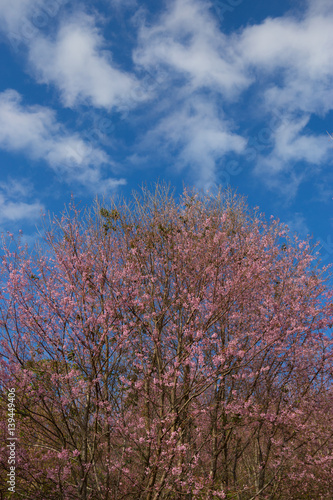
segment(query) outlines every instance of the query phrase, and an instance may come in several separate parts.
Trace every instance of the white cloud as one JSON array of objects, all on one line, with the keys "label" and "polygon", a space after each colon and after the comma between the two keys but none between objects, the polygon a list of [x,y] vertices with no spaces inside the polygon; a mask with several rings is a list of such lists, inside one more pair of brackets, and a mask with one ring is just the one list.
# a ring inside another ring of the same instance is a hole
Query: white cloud
[{"label": "white cloud", "polygon": [[272,19],[268,18],[261,24],[248,27],[242,32],[238,41],[238,51],[241,55],[245,65],[262,73],[266,78],[275,76],[280,73],[282,81],[279,85],[275,84],[273,78],[264,93],[267,108],[276,107],[290,111],[300,111],[320,114],[324,114],[333,108],[333,95],[332,91],[333,77],[333,32],[332,28],[333,20],[333,13],[318,12],[314,15],[311,10],[301,20],[285,17]]},{"label": "white cloud", "polygon": [[[95,25],[95,18],[78,11],[69,17],[62,16],[56,17],[68,0],[58,0],[50,4],[47,0],[4,0],[0,5],[0,28],[5,32],[15,51],[24,45],[28,50],[29,68],[39,83],[53,84],[59,89],[63,103],[66,107],[73,107],[80,103],[91,104],[96,107],[130,109],[137,103],[147,99],[147,92],[141,89],[142,85],[134,76],[122,70],[112,61],[112,54],[104,38]],[[54,37],[42,34],[49,25],[56,29]]]},{"label": "white cloud", "polygon": [[0,189],[6,196],[10,196],[15,199],[20,198],[20,199],[28,197],[32,195],[33,189],[31,182],[27,179],[20,178],[19,180],[17,179],[10,178],[5,182],[0,182]]},{"label": "white cloud", "polygon": [[309,121],[310,116],[303,116],[300,118],[295,118],[290,115],[285,117],[283,122],[279,124],[273,132],[272,137],[274,145],[272,151],[268,157],[261,157],[258,162],[255,171],[261,173],[265,170],[269,169],[270,175],[286,170],[290,169],[290,166],[297,162],[304,162],[315,165],[321,164],[328,160],[332,148],[327,134],[323,135],[316,135],[304,130]]},{"label": "white cloud", "polygon": [[186,78],[191,90],[209,88],[221,93],[229,98],[237,96],[239,92],[248,86],[251,81],[244,71],[242,61],[234,50],[233,46],[228,37],[219,31],[216,20],[211,16],[205,3],[195,0],[175,0],[155,25],[141,25],[139,32],[138,46],[133,55],[133,59],[136,64],[146,69],[167,67],[175,76],[179,74]]},{"label": "white cloud", "polygon": [[[160,120],[147,134],[139,146],[143,159],[149,149],[158,150],[167,156],[171,153],[177,156],[172,161],[178,170],[189,166],[192,179],[200,187],[209,188],[216,183],[216,161],[229,152],[241,152],[245,147],[247,141],[235,133],[232,121],[227,121],[223,116],[221,104],[215,96],[222,95],[225,100],[233,100],[252,82],[245,73],[241,61],[226,36],[220,32],[216,21],[209,12],[208,4],[195,0],[176,0],[167,5],[167,10],[158,19],[156,23],[147,25],[142,19],[139,29],[138,45],[133,54],[133,59],[138,67],[157,75],[164,74],[160,88],[158,102],[155,108],[159,112]],[[134,162],[138,162],[138,153],[131,158]],[[206,91],[213,91],[209,97]]]},{"label": "white cloud", "polygon": [[229,152],[241,153],[246,145],[246,140],[231,131],[232,125],[219,116],[216,107],[213,103],[203,97],[191,95],[191,100],[180,103],[179,110],[172,113],[160,121],[158,125],[146,135],[141,145],[146,149],[157,148],[167,154],[176,151],[178,157],[177,168],[190,167],[197,183],[207,189],[215,183],[215,162]]},{"label": "white cloud", "polygon": [[329,50],[332,37],[331,26],[325,17],[321,16],[300,21],[289,18],[268,18],[261,24],[248,27],[240,34],[239,49],[246,62],[267,72],[280,68],[292,68],[296,71],[314,77],[320,77],[331,71],[329,64],[332,56]]},{"label": "white cloud", "polygon": [[317,135],[312,133],[306,129],[309,120],[309,116],[303,116],[296,119],[292,114],[285,116],[282,122],[277,125],[272,134],[273,143],[273,147],[271,152],[265,156],[259,154],[253,172],[256,176],[261,178],[262,182],[271,190],[283,195],[287,201],[290,201],[296,196],[298,189],[302,182],[318,174],[322,165],[324,165],[329,162],[332,151],[328,135]]},{"label": "white cloud", "polygon": [[38,219],[44,209],[44,205],[40,201],[29,202],[28,199],[32,196],[33,189],[29,181],[10,179],[7,183],[3,182],[0,183],[0,223],[3,224],[16,222],[25,220],[32,223]]},{"label": "white cloud", "polygon": [[132,8],[137,6],[137,0],[109,0],[110,4],[115,8],[118,9],[132,7]]},{"label": "white cloud", "polygon": [[287,221],[287,224],[291,231],[297,233],[299,237],[306,238],[306,236],[310,234],[310,231],[308,225],[306,224],[306,220],[303,214],[299,212],[296,212],[291,219]]},{"label": "white cloud", "polygon": [[[316,174],[332,161],[332,149],[325,129],[319,134],[312,133],[309,124],[311,117],[315,115],[322,117],[333,109],[333,95],[332,91],[333,81],[333,11],[332,4],[322,0],[310,0],[308,10],[299,18],[288,16],[273,19],[269,18],[258,25],[248,27],[239,35],[237,52],[241,55],[244,64],[250,72],[254,72],[262,80],[257,92],[262,92],[262,116],[279,115],[280,119],[272,127],[273,148],[269,154],[260,156],[253,171],[259,175],[267,186],[282,193],[288,198],[294,197],[302,181]],[[303,164],[303,172],[298,168]]]},{"label": "white cloud", "polygon": [[39,218],[43,207],[40,203],[35,203],[15,202],[7,200],[0,192],[0,222],[9,221],[28,220],[31,222]]},{"label": "white cloud", "polygon": [[54,24],[54,20],[61,10],[63,6],[69,2],[69,0],[56,0],[51,2],[48,0],[1,0],[0,7],[0,29],[4,31],[7,35],[11,44],[15,51],[19,50],[22,46],[30,44],[33,39],[40,35],[40,32],[47,27]]},{"label": "white cloud", "polygon": [[17,152],[23,152],[35,160],[45,160],[52,168],[56,172],[68,181],[76,181],[93,190],[99,190],[103,182],[107,183],[110,188],[118,183],[124,183],[124,180],[107,179],[103,181],[101,173],[101,165],[111,163],[107,155],[101,150],[91,146],[80,138],[79,133],[72,134],[67,131],[57,122],[54,111],[41,106],[22,106],[21,97],[15,90],[8,90],[0,94],[0,147],[8,151]]},{"label": "white cloud", "polygon": [[296,119],[292,120],[288,123],[284,123],[279,126],[275,132],[275,153],[282,161],[303,161],[314,164],[322,163],[327,155],[330,147],[329,141],[327,135],[318,136],[314,134],[303,132],[304,129],[308,123],[310,118],[306,116],[298,120]]},{"label": "white cloud", "polygon": [[[179,163],[190,163],[203,183],[212,182],[215,175],[215,163],[224,150],[242,151],[241,138],[233,134],[229,123],[219,121],[212,108],[216,94],[221,94],[224,102],[231,103],[254,83],[263,106],[256,108],[257,117],[265,118],[276,113],[285,116],[285,120],[272,128],[273,151],[266,156],[260,156],[255,168],[266,184],[273,186],[280,182],[272,177],[288,171],[291,177],[287,195],[295,194],[303,176],[292,171],[294,164],[298,162],[320,165],[327,161],[331,152],[326,135],[311,134],[306,128],[312,114],[324,115],[333,108],[333,51],[333,20],[332,11],[325,0],[320,0],[321,8],[313,0],[309,1],[309,10],[298,18],[287,15],[276,19],[268,18],[260,24],[247,27],[237,33],[225,35],[217,25],[216,21],[207,8],[208,4],[197,0],[174,0],[154,24],[147,25],[143,20],[139,31],[138,46],[133,55],[133,60],[138,66],[159,72],[164,68],[168,69],[170,78],[183,77],[182,90],[175,86],[168,101],[171,110],[182,95],[183,101],[177,113],[171,113],[158,124],[155,130],[148,133],[147,139],[161,137],[167,146],[179,145]],[[189,109],[199,92],[202,96],[200,112],[196,102],[196,111],[190,116]]]},{"label": "white cloud", "polygon": [[131,100],[134,89],[138,83],[134,77],[118,68],[112,60],[110,51],[106,50],[105,41],[95,26],[93,18],[83,14],[79,14],[74,18],[63,22],[54,40],[41,36],[35,38],[30,45],[29,61],[35,72],[36,77],[39,83],[54,84],[60,90],[64,106],[73,107],[80,103],[91,104],[96,107],[111,109]]},{"label": "white cloud", "polygon": [[[151,97],[155,98],[153,112],[158,121],[141,142],[133,159],[159,145],[159,149],[176,154],[178,167],[190,165],[197,181],[207,185],[215,182],[216,161],[227,152],[241,153],[244,149],[244,140],[234,132],[233,120],[225,121],[222,106],[240,102],[242,95],[252,84],[256,101],[255,119],[265,119],[276,112],[285,117],[285,121],[272,127],[273,150],[259,157],[255,170],[269,186],[275,186],[279,181],[272,179],[288,172],[291,177],[289,193],[295,192],[304,176],[292,170],[299,161],[316,167],[329,162],[331,150],[327,135],[310,133],[309,122],[312,115],[325,116],[333,107],[333,5],[331,0],[307,0],[307,9],[297,16],[289,14],[246,27],[228,35],[222,32],[217,19],[208,8],[212,5],[206,0],[173,0],[166,3],[166,9],[150,23],[144,21],[141,8],[135,18],[138,25],[138,40],[132,56],[137,68],[160,77],[160,85],[151,84],[145,89],[135,76],[117,66],[107,45],[92,16],[79,13],[59,20],[54,36],[44,36],[41,30],[25,38],[28,49],[30,67],[38,82],[55,85],[65,106],[74,107],[82,103],[99,108],[123,110],[134,108],[139,102],[145,102]],[[110,160],[100,148],[92,148],[77,134],[66,133],[56,121],[54,114],[46,108],[29,107],[24,110],[12,94],[11,109],[2,104],[1,111],[11,115],[10,130],[0,127],[0,143],[9,150],[27,150],[32,157],[45,159],[56,169],[62,163],[65,174],[85,184],[100,185],[100,166]],[[44,0],[2,0],[0,8],[7,30],[18,29],[23,18],[31,21],[33,7],[45,5]],[[110,0],[113,7],[120,8],[120,0]],[[151,110],[145,106],[145,119]],[[58,5],[66,4],[66,0],[58,0]],[[121,6],[132,5],[130,0]]]},{"label": "white cloud", "polygon": [[310,15],[314,15],[319,14],[324,15],[328,15],[333,13],[333,3],[329,0],[307,0],[308,6],[308,11]]},{"label": "white cloud", "polygon": [[43,2],[43,0],[1,0],[0,7],[0,24],[1,28],[7,31],[12,32],[22,33],[21,27],[23,22],[28,20],[33,11],[33,9],[40,6]]}]

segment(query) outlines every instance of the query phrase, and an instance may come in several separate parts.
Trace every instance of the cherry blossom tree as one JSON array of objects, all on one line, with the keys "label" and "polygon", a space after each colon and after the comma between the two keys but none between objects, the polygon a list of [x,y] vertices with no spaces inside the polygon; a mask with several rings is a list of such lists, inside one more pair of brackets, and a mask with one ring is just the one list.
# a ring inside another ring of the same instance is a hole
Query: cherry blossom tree
[{"label": "cherry blossom tree", "polygon": [[17,447],[16,452],[16,494],[27,500],[70,499],[133,500],[182,499],[329,499],[333,488],[333,441],[332,342],[329,332],[333,322],[332,292],[325,283],[326,268],[317,267],[309,242],[291,236],[287,228],[272,218],[269,222],[255,210],[251,212],[242,199],[229,192],[220,192],[215,196],[184,192],[178,203],[166,187],[157,186],[155,193],[145,190],[130,203],[113,201],[109,207],[98,205],[90,212],[81,212],[73,205],[46,229],[43,245],[31,251],[19,243],[7,242],[1,260],[0,372],[1,452],[0,460],[1,493],[7,498],[8,451],[6,447],[6,393],[15,387]]}]

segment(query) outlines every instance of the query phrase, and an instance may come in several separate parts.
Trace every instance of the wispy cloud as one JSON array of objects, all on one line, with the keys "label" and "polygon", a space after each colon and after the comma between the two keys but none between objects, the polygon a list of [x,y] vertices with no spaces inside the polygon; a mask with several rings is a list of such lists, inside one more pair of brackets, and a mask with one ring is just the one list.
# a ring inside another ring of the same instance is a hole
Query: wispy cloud
[{"label": "wispy cloud", "polygon": [[149,131],[140,146],[145,150],[157,149],[167,158],[175,153],[178,158],[174,167],[181,170],[185,167],[189,167],[191,180],[205,188],[209,188],[215,182],[216,174],[216,160],[231,152],[239,153],[246,147],[246,140],[231,131],[232,125],[218,111],[214,104],[202,96],[191,96],[191,100],[179,103],[179,109],[171,113],[159,121],[155,128]]},{"label": "wispy cloud", "polygon": [[40,216],[45,206],[38,200],[30,201],[33,194],[33,189],[31,184],[29,181],[22,179],[19,180],[15,179],[10,179],[6,182],[0,182],[0,224],[12,223],[13,222],[27,221],[30,223],[34,223]]},{"label": "wispy cloud", "polygon": [[118,9],[130,7],[132,8],[137,6],[137,0],[109,0],[110,4],[115,8]]},{"label": "wispy cloud", "polygon": [[55,19],[62,10],[63,6],[69,2],[69,0],[58,0],[51,2],[48,0],[2,0],[0,4],[0,29],[5,32],[15,52],[28,47],[34,38],[39,36],[46,27],[50,28],[54,23]]},{"label": "wispy cloud", "polygon": [[317,135],[305,130],[310,119],[310,115],[297,118],[290,115],[284,117],[284,121],[278,125],[272,133],[273,145],[271,153],[265,157],[261,156],[258,161],[255,169],[256,173],[261,173],[268,169],[271,176],[284,170],[289,170],[290,166],[300,161],[315,165],[319,165],[328,160],[332,152],[332,148],[327,134]]},{"label": "wispy cloud", "polygon": [[310,233],[309,228],[306,222],[306,220],[303,214],[299,212],[296,212],[293,217],[293,218],[287,221],[287,225],[288,225],[291,231],[297,233],[299,237],[306,238]]},{"label": "wispy cloud", "polygon": [[0,4],[0,27],[6,31],[19,34],[21,32],[23,37],[22,24],[23,23],[33,16],[35,10],[43,4],[45,0],[2,0]]},{"label": "wispy cloud", "polygon": [[112,187],[124,182],[123,180],[109,179],[103,180],[101,169],[102,164],[111,165],[111,161],[103,151],[97,148],[92,148],[76,133],[72,134],[57,122],[55,112],[48,108],[40,106],[24,106],[21,102],[21,97],[15,90],[8,90],[0,94],[0,147],[8,151],[23,152],[35,160],[45,160],[53,170],[59,174],[64,181],[75,181],[85,185],[94,190],[102,185]]}]

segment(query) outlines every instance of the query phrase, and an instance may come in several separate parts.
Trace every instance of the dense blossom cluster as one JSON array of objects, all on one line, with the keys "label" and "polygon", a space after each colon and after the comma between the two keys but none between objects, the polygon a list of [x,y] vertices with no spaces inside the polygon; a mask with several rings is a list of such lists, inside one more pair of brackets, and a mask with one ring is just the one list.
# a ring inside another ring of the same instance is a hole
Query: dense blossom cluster
[{"label": "dense blossom cluster", "polygon": [[[4,250],[1,267],[0,342],[0,421],[5,423],[5,394],[9,387],[16,387],[16,491],[26,500],[74,499],[144,500],[189,499],[329,499],[333,488],[333,437],[332,342],[328,331],[333,322],[332,293],[326,288],[322,272],[315,267],[309,244],[289,236],[288,230],[273,219],[268,223],[255,212],[251,214],[241,200],[226,192],[213,197],[184,194],[178,205],[167,191],[158,189],[154,195],[147,191],[129,207],[123,202],[90,215],[82,215],[73,207],[46,232],[44,248],[29,253],[24,247]],[[5,446],[5,427],[0,424],[0,481],[3,485],[8,468]]]}]

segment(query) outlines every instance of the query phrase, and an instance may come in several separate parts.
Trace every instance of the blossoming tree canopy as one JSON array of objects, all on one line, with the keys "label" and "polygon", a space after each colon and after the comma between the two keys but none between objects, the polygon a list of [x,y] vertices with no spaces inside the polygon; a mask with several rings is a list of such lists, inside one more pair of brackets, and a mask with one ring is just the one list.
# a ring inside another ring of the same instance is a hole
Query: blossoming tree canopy
[{"label": "blossoming tree canopy", "polygon": [[4,247],[1,268],[0,327],[1,449],[0,476],[5,486],[8,469],[6,445],[6,390],[16,387],[16,424],[18,436],[16,478],[16,491],[27,500],[66,499],[152,500],[161,499],[273,499],[328,498],[333,488],[332,462],[333,458],[332,342],[329,333],[332,318],[331,293],[308,243],[290,235],[288,229],[273,219],[268,222],[255,211],[251,212],[240,198],[226,191],[213,196],[184,193],[178,203],[166,188],[157,187],[156,191],[134,196],[131,204],[111,202],[109,207],[97,205],[91,212],[81,213],[73,206],[45,230],[44,244],[33,251],[12,243]]}]

